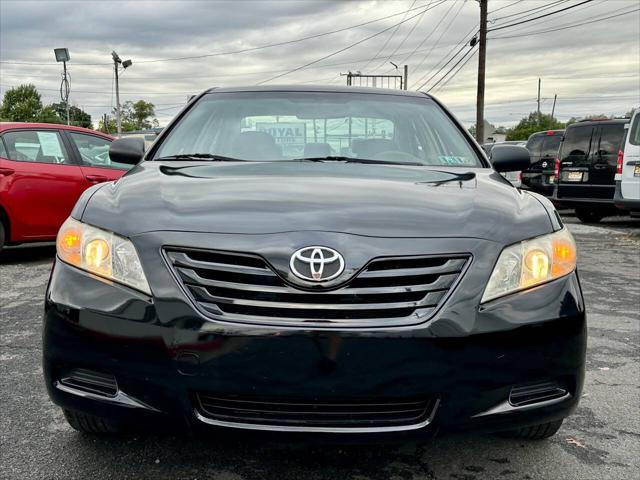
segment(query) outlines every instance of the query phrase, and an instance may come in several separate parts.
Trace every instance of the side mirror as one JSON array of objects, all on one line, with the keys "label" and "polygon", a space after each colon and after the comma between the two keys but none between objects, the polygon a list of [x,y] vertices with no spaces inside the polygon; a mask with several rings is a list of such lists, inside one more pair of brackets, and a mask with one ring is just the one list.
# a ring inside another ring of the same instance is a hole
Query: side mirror
[{"label": "side mirror", "polygon": [[513,145],[497,145],[492,148],[490,160],[495,170],[499,172],[522,171],[530,167],[530,153],[525,147]]},{"label": "side mirror", "polygon": [[140,162],[144,154],[145,148],[144,140],[142,138],[132,137],[125,137],[114,140],[110,145],[109,152],[109,156],[112,162],[134,165]]}]

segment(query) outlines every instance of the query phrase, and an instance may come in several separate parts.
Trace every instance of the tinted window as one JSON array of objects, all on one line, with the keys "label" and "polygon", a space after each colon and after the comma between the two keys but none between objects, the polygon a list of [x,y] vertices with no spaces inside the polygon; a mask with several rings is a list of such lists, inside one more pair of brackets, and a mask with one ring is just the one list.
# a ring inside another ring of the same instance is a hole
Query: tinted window
[{"label": "tinted window", "polygon": [[545,136],[544,139],[541,154],[543,156],[549,156],[554,157],[557,155],[559,147],[561,142],[562,136],[560,135],[555,135],[551,136]]},{"label": "tinted window", "polygon": [[629,132],[629,140],[632,145],[640,145],[640,114],[636,114],[632,125]]},{"label": "tinted window", "polygon": [[529,138],[527,142],[526,147],[532,155],[539,156],[544,137],[540,135],[534,135]]},{"label": "tinted window", "polygon": [[568,128],[565,132],[565,138],[562,147],[562,160],[571,160],[573,161],[584,160],[589,153],[591,137],[593,128],[590,126],[576,126],[578,127]]},{"label": "tinted window", "polygon": [[92,135],[85,134],[74,132],[68,132],[72,140],[78,149],[80,154],[82,163],[85,165],[96,167],[127,169],[132,166],[111,161],[109,154],[110,141],[106,139]]},{"label": "tinted window", "polygon": [[4,145],[2,138],[0,138],[0,157],[7,158],[8,158],[7,152]]},{"label": "tinted window", "polygon": [[598,152],[601,155],[612,155],[617,156],[618,151],[622,148],[621,144],[624,136],[624,124],[619,123],[617,124],[602,125]]},{"label": "tinted window", "polygon": [[9,159],[19,161],[58,164],[67,164],[71,163],[66,149],[58,132],[54,131],[26,131],[13,131],[5,133],[4,138]]},{"label": "tinted window", "polygon": [[177,125],[160,147],[155,157],[195,153],[216,154],[245,160],[266,161],[278,161],[314,157],[339,156],[395,162],[405,162],[441,166],[483,166],[469,143],[458,128],[436,104],[427,98],[390,95],[313,92],[239,92],[235,93],[214,93],[204,96]]}]

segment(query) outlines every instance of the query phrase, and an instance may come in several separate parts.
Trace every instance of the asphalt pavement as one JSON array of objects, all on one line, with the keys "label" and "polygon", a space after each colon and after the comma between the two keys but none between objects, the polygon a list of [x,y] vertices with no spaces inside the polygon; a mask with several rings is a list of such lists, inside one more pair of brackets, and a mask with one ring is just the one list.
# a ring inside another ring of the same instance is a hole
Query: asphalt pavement
[{"label": "asphalt pavement", "polygon": [[257,440],[249,434],[231,437],[222,432],[194,436],[175,432],[152,432],[122,437],[104,438],[77,433],[68,426],[60,410],[49,401],[43,382],[41,364],[41,317],[46,284],[55,252],[52,246],[7,249],[0,256],[0,479],[211,479],[222,480],[263,479],[268,480],[313,479],[452,479],[469,480],[492,479],[546,479],[640,479],[640,221],[617,216],[594,226],[584,225],[571,218],[566,219],[579,245],[579,270],[588,310],[589,336],[586,383],[580,405],[574,415],[567,419],[558,434],[546,441],[534,442],[510,440],[490,435],[466,434],[440,436],[424,444],[372,445],[301,444],[285,438],[274,441]]}]

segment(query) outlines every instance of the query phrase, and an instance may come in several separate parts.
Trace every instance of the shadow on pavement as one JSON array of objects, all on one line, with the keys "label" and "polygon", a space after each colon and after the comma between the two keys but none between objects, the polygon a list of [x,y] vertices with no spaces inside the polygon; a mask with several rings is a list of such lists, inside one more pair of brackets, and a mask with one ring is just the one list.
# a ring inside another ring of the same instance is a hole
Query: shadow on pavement
[{"label": "shadow on pavement", "polygon": [[0,264],[15,264],[22,263],[39,262],[49,260],[53,261],[55,254],[55,243],[42,243],[44,244],[31,245],[27,246],[7,247],[0,252]]}]

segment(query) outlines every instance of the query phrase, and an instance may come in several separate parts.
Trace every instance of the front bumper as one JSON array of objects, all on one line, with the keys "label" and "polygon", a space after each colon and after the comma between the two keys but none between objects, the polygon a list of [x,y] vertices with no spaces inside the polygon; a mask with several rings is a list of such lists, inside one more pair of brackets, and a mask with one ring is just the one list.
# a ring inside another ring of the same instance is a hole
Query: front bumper
[{"label": "front bumper", "polygon": [[[506,430],[567,417],[578,403],[583,382],[586,341],[585,307],[576,273],[537,288],[498,299],[478,308],[482,287],[473,287],[497,256],[499,246],[475,240],[474,263],[438,314],[422,325],[385,329],[312,329],[231,324],[205,318],[185,296],[158,256],[152,277],[147,273],[156,297],[152,299],[123,286],[111,284],[56,260],[47,292],[44,319],[44,375],[51,399],[61,407],[107,417],[138,422],[142,416],[180,422],[192,427],[211,425],[272,430],[331,432],[385,432],[411,430],[420,433],[437,429],[465,429]],[[308,399],[310,403],[346,398],[429,399],[430,411],[419,421],[390,428],[354,429],[264,426],[257,422],[223,422],[206,416],[196,399],[200,392],[237,398]],[[118,388],[128,401],[77,393],[61,386],[62,371],[75,368],[94,370],[115,376]],[[541,382],[556,382],[566,387],[567,395],[555,401],[515,409],[508,401],[512,387]],[[142,259],[146,267],[154,261]]]}]

